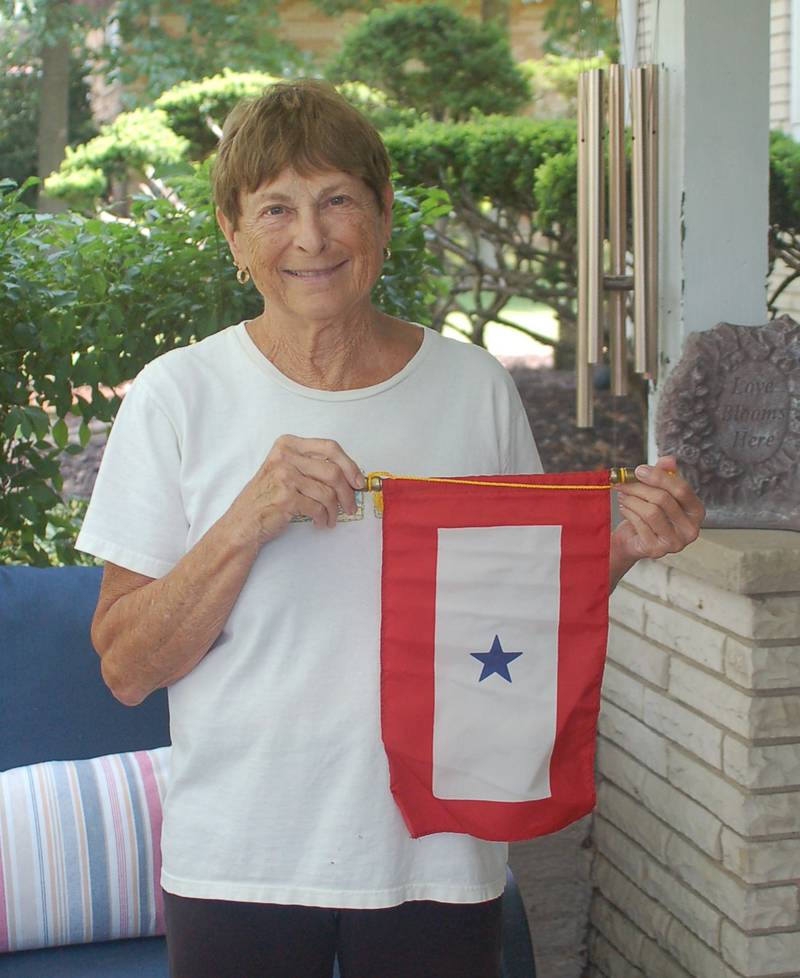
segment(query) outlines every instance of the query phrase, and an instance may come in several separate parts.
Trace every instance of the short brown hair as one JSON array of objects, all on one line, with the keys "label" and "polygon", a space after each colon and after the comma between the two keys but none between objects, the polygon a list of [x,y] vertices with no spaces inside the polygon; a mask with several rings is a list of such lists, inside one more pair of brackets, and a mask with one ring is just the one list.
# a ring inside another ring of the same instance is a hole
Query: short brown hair
[{"label": "short brown hair", "polygon": [[384,207],[383,193],[390,180],[391,166],[385,146],[375,127],[328,83],[308,78],[269,86],[259,98],[238,103],[226,119],[213,172],[214,199],[218,207],[235,226],[241,213],[240,196],[242,191],[253,192],[266,180],[274,179],[289,166],[304,175],[322,170],[339,170],[360,177],[373,192],[382,212]]}]

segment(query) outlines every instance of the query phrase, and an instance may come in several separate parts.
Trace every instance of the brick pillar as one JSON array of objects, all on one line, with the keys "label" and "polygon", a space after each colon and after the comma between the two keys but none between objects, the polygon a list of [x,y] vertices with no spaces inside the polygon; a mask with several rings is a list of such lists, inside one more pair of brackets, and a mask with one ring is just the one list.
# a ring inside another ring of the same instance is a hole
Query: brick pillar
[{"label": "brick pillar", "polygon": [[608,663],[604,683],[598,754],[600,784],[594,831],[595,845],[590,974],[596,978],[758,978],[800,974],[800,534],[774,531],[707,531],[683,554],[658,562],[642,562],[630,572],[612,597]]}]

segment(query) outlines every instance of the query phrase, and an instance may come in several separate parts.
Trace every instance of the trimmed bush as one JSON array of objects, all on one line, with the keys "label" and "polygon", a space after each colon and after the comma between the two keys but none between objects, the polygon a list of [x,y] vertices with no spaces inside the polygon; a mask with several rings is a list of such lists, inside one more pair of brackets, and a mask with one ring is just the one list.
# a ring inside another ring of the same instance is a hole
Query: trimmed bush
[{"label": "trimmed bush", "polygon": [[456,124],[428,121],[406,130],[392,129],[383,134],[395,166],[404,177],[414,183],[433,184],[448,187],[451,195],[460,193],[477,200],[487,198],[500,205],[529,211],[538,209],[535,194],[535,169],[554,154],[570,151],[575,146],[576,128],[574,123],[563,121],[542,122],[537,120],[502,116],[487,116]]},{"label": "trimmed bush", "polygon": [[[282,79],[264,72],[235,72],[226,70],[210,78],[182,83],[162,94],[156,101],[154,109],[139,109],[121,114],[94,139],[67,152],[59,170],[45,181],[49,196],[63,199],[78,209],[92,210],[99,200],[110,196],[115,181],[126,191],[128,181],[145,182],[155,169],[189,160],[202,161],[215,150],[226,117],[236,104],[244,98],[256,98],[270,85]],[[385,94],[359,82],[345,82],[337,88],[379,128],[395,125],[412,125],[420,120],[419,112],[395,105]]]},{"label": "trimmed bush", "polygon": [[[449,286],[434,307],[434,325],[440,328],[452,311],[467,314],[470,325],[467,337],[483,346],[485,326],[493,320],[520,328],[502,315],[509,300],[522,296],[552,308],[561,323],[559,353],[568,360],[573,343],[577,280],[576,276],[575,125],[566,121],[542,122],[527,118],[485,117],[458,124],[426,122],[407,130],[392,129],[384,135],[394,164],[407,182],[447,188],[453,204],[453,215],[436,223],[432,246],[443,265]],[[522,330],[547,345],[557,345],[553,339]]]},{"label": "trimmed bush", "polygon": [[[183,161],[188,155],[189,141],[169,128],[167,113],[159,109],[138,109],[119,115],[114,121],[102,127],[100,134],[90,141],[75,148],[67,148],[65,158],[56,174],[45,180],[45,189],[50,196],[63,198],[79,204],[104,194],[112,180],[126,181],[131,173],[142,174],[149,168]],[[98,174],[104,179],[101,188]]]},{"label": "trimmed bush", "polygon": [[381,90],[399,104],[428,114],[436,120],[467,118],[472,112],[512,113],[529,99],[529,89],[524,74],[514,63],[506,37],[497,25],[474,22],[444,4],[428,3],[419,5],[398,5],[372,12],[346,35],[340,52],[328,67],[327,75],[334,81],[358,80]]},{"label": "trimmed bush", "polygon": [[[162,94],[155,102],[155,108],[164,110],[172,130],[189,141],[189,154],[192,159],[201,159],[213,152],[217,144],[225,118],[239,101],[246,98],[257,98],[267,86],[286,79],[260,72],[235,72],[225,69],[221,74],[202,80],[182,83]],[[349,81],[335,87],[352,104],[366,115],[379,130],[395,125],[410,125],[419,121],[421,115],[414,110],[395,105],[385,93],[371,88],[363,83]]]},{"label": "trimmed bush", "polygon": [[165,113],[168,124],[173,131],[188,141],[191,159],[201,159],[209,155],[216,147],[224,120],[236,104],[243,99],[257,97],[268,86],[280,79],[276,76],[261,72],[234,72],[226,68],[221,74],[200,80],[181,83],[168,90],[156,99],[154,106]]}]

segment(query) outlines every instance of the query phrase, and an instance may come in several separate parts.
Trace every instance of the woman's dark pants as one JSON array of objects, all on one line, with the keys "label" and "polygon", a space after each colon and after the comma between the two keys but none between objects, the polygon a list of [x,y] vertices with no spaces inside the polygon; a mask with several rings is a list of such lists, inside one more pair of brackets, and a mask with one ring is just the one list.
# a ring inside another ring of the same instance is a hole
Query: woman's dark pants
[{"label": "woman's dark pants", "polygon": [[337,954],[342,978],[500,978],[501,935],[501,899],[475,904],[450,904],[417,900],[394,907],[374,910],[346,910],[184,898],[164,892],[171,978],[331,978],[334,958]]}]

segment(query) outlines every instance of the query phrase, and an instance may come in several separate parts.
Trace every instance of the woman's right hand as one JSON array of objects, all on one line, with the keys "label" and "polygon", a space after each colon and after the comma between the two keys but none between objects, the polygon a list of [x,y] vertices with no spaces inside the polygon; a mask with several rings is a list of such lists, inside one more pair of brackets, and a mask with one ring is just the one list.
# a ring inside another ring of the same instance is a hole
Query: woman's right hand
[{"label": "woman's right hand", "polygon": [[335,527],[339,508],[350,516],[356,512],[355,490],[364,489],[364,479],[358,467],[337,442],[332,440],[283,435],[277,439],[258,471],[245,486],[230,508],[229,515],[239,523],[245,535],[261,545],[282,533],[293,516],[307,516],[319,527]]}]

